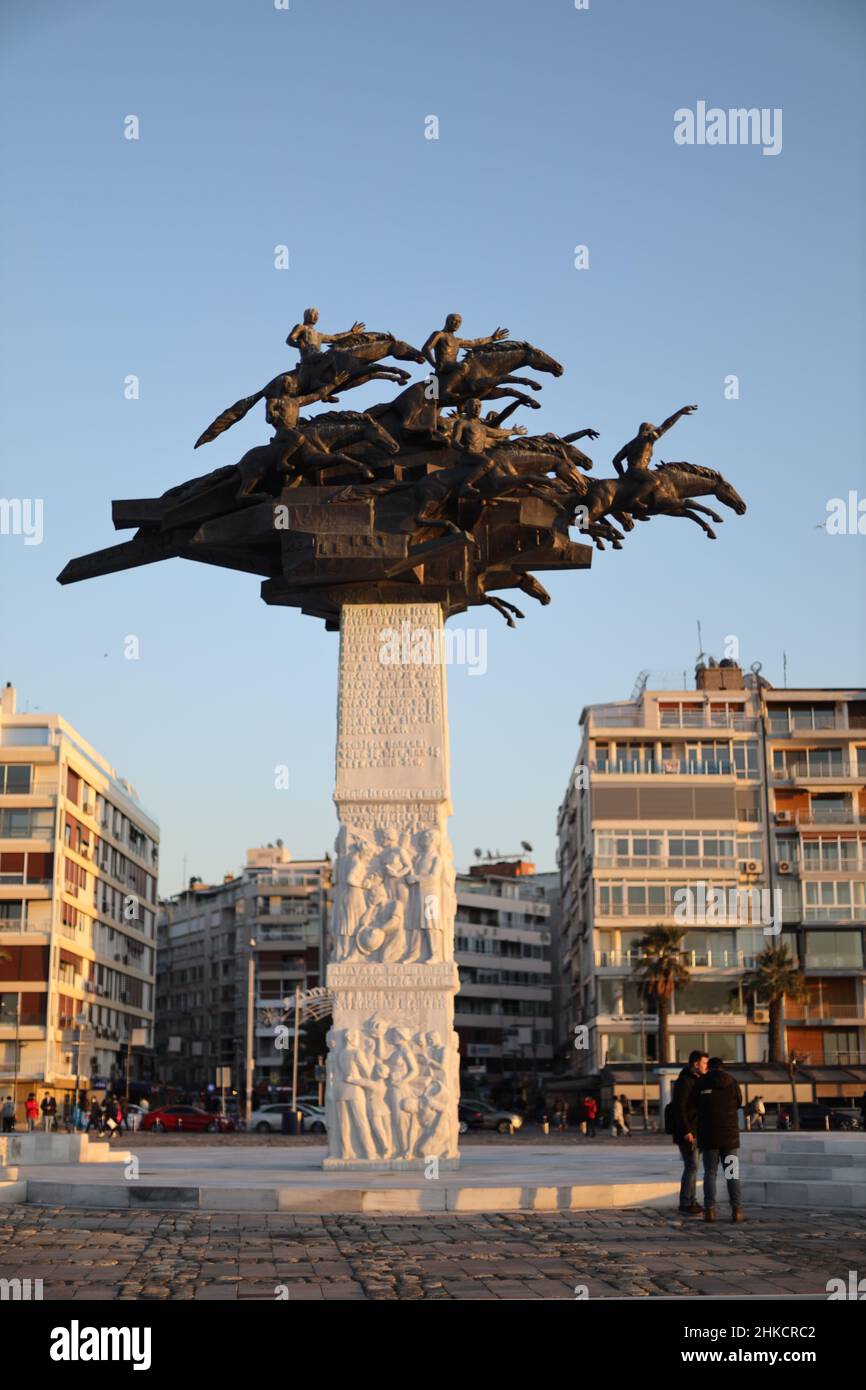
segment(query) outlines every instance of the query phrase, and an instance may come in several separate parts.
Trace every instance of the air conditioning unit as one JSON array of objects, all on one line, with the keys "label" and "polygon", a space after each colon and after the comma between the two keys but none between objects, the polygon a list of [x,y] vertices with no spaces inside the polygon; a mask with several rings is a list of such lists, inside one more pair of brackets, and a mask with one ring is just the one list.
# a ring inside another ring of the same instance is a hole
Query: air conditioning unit
[{"label": "air conditioning unit", "polygon": [[762,871],[762,865],[761,861],[752,860],[740,861],[740,873],[749,875],[758,874]]},{"label": "air conditioning unit", "polygon": [[122,959],[120,953],[115,953],[114,955],[114,959],[117,963],[118,962]]},{"label": "air conditioning unit", "polygon": [[790,874],[792,871],[792,864],[786,860],[778,861],[777,869],[780,874]]},{"label": "air conditioning unit", "polygon": [[775,820],[777,824],[791,824],[794,818],[792,811],[782,811],[775,812]]},{"label": "air conditioning unit", "polygon": [[768,1008],[763,1008],[755,1007],[753,1014],[753,1022],[761,1024],[768,1024],[770,1016]]}]

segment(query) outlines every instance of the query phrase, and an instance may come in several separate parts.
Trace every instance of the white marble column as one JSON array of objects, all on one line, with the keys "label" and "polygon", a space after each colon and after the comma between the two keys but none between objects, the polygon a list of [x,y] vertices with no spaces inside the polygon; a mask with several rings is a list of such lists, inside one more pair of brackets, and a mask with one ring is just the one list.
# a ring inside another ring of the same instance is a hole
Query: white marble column
[{"label": "white marble column", "polygon": [[450,813],[448,740],[443,617],[438,604],[344,605],[341,620],[335,801],[339,819],[327,985],[335,997],[333,1024],[328,1040],[327,1107],[329,1153],[325,1167],[385,1169],[457,1165],[458,1041],[452,1025],[458,977],[453,955],[455,905],[454,868],[445,820]]}]

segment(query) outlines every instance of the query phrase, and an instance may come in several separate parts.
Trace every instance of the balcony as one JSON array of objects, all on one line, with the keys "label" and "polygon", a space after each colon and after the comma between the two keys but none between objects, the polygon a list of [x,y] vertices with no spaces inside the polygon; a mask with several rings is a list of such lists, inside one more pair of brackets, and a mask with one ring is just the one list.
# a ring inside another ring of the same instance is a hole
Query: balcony
[{"label": "balcony", "polygon": [[[590,764],[592,773],[599,775],[635,775],[720,776],[731,776],[740,775],[731,759],[709,759],[698,761],[677,758],[664,760],[625,758],[616,760],[595,761]],[[743,776],[757,776],[757,774],[742,773]]]},{"label": "balcony", "polygon": [[857,765],[841,760],[830,763],[820,762],[810,764],[805,761],[787,761],[783,766],[775,765],[770,772],[772,782],[790,782],[822,780],[836,781],[853,779],[866,782],[866,772],[859,769]]},{"label": "balcony", "polygon": [[866,1015],[863,1008],[855,1003],[836,1004],[831,1001],[811,1001],[804,1003],[785,1000],[785,1023],[808,1023],[831,1020],[837,1020],[846,1022],[855,1021],[866,1026]]},{"label": "balcony", "polygon": [[[702,952],[690,951],[682,951],[679,957],[688,969],[728,970],[741,970],[753,968],[758,957],[740,950],[719,950]],[[643,957],[642,953],[634,951],[595,951],[595,966],[599,969],[631,970]]]},{"label": "balcony", "polygon": [[792,823],[797,825],[820,826],[839,826],[856,825],[861,823],[858,813],[852,808],[818,809],[814,807],[809,811],[795,810],[792,822],[778,820],[780,815],[785,816],[792,813],[777,810],[775,816],[777,825]]}]

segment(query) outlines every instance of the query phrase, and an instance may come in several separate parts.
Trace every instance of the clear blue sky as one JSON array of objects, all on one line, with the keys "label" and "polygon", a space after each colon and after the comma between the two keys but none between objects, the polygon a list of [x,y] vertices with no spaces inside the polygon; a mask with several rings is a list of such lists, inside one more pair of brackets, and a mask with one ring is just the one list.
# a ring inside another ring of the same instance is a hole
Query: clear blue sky
[{"label": "clear blue sky", "polygon": [[[300,857],[331,846],[337,638],[312,619],[261,604],[256,578],[177,561],[62,589],[54,578],[70,556],[114,543],[109,499],[155,495],[267,438],[261,408],[203,452],[192,441],[217,412],[294,362],[283,340],[308,303],[320,306],[324,328],[345,329],[355,317],[419,343],[455,309],[473,337],[503,323],[563,361],[567,375],[547,384],[530,425],[565,431],[593,425],[603,436],[590,449],[600,473],[640,421],[698,402],[658,454],[722,469],[750,503],[745,518],[728,517],[715,544],[688,521],[659,519],[637,530],[621,553],[596,554],[591,572],[553,577],[548,609],[526,600],[527,621],[514,633],[488,608],[460,620],[489,629],[486,676],[450,675],[455,857],[465,865],[475,845],[507,851],[530,839],[540,868],[553,867],[556,809],[577,747],[577,718],[584,703],[628,696],[638,670],[692,671],[698,617],[709,652],[735,633],[742,658],[780,684],[784,649],[790,685],[864,683],[863,590],[866,538],[825,534],[826,500],[864,485],[864,8],[859,0],[595,1],[582,13],[568,0],[437,0],[295,0],[282,12],[266,0],[4,1],[2,90],[3,495],[45,499],[44,543],[3,536],[3,680],[14,680],[23,706],[63,712],[132,781],[163,826],[163,892],[177,890],[183,868],[209,879],[237,866],[246,846],[281,837]],[[677,147],[672,113],[696,104],[783,108],[783,152],[770,158],[755,147]],[[291,789],[273,789],[274,764],[290,765]],[[290,270],[273,269],[275,244],[289,244]],[[575,244],[589,246],[590,270],[573,269]],[[724,400],[725,375],[740,377],[740,400]],[[124,400],[123,380],[139,375],[140,400]],[[140,140],[122,138],[128,114],[140,117]],[[140,638],[140,660],[123,659],[127,634]],[[422,136],[428,114],[440,118],[439,141]],[[378,398],[372,387],[345,404]]]}]

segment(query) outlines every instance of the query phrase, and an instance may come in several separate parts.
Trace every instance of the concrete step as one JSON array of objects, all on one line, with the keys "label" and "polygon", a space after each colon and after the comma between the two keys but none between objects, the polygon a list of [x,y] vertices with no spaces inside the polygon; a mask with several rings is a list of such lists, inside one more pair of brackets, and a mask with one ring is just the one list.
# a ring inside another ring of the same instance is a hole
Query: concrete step
[{"label": "concrete step", "polygon": [[852,1184],[866,1181],[866,1169],[838,1167],[829,1160],[824,1168],[798,1165],[796,1156],[792,1156],[789,1162],[783,1165],[751,1165],[744,1163],[741,1168],[741,1176],[745,1179],[767,1182],[789,1181]]},{"label": "concrete step", "polygon": [[866,1182],[851,1183],[823,1182],[812,1179],[805,1181],[770,1180],[766,1181],[744,1177],[741,1183],[743,1206],[756,1205],[784,1206],[806,1209],[815,1208],[866,1209]]},{"label": "concrete step", "polygon": [[11,1205],[27,1201],[27,1180],[0,1180],[0,1206]]},{"label": "concrete step", "polygon": [[492,1213],[530,1211],[591,1210],[653,1205],[672,1208],[678,1203],[679,1181],[653,1181],[576,1185],[513,1184],[492,1185],[468,1183],[450,1186],[425,1183],[423,1187],[405,1188],[351,1187],[331,1188],[315,1184],[280,1187],[198,1186],[100,1181],[96,1174],[84,1180],[30,1178],[26,1185],[30,1204],[133,1210],[266,1211],[304,1213],[452,1211]]},{"label": "concrete step", "polygon": [[11,1167],[0,1164],[0,1182],[11,1181],[17,1181],[19,1174],[17,1167]]},{"label": "concrete step", "polygon": [[866,1163],[866,1133],[858,1135],[835,1135],[823,1134],[812,1137],[800,1134],[791,1136],[780,1135],[755,1137],[743,1145],[744,1152],[751,1154],[762,1153],[809,1153],[814,1154],[829,1153],[858,1157]]},{"label": "concrete step", "polygon": [[[819,1168],[828,1166],[857,1168],[859,1165],[866,1173],[866,1145],[860,1154],[838,1153],[833,1149],[819,1153],[803,1150],[786,1148],[765,1153],[765,1162],[768,1167],[795,1163],[799,1166],[803,1166]],[[748,1155],[751,1162],[753,1155]]]}]

